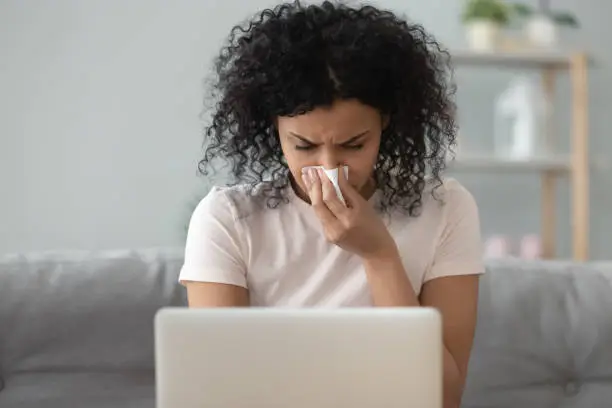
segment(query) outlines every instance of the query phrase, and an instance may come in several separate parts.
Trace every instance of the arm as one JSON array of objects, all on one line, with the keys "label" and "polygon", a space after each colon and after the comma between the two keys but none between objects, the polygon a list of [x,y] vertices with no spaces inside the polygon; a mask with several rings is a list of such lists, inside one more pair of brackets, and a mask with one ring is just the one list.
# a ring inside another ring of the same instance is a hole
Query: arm
[{"label": "arm", "polygon": [[425,283],[420,297],[422,306],[436,307],[441,313],[443,322],[444,360],[444,374],[445,382],[444,407],[459,408],[466,380],[468,366],[474,335],[476,323],[479,275],[460,275],[443,277],[431,280]]},{"label": "arm", "polygon": [[450,182],[440,236],[435,252],[432,266],[424,277],[424,283],[419,297],[417,297],[406,272],[398,252],[388,254],[383,258],[363,261],[375,306],[425,306],[437,308],[442,316],[443,325],[444,361],[444,408],[459,408],[466,377],[468,364],[475,330],[478,296],[478,284],[479,274],[483,272],[479,218],[476,204],[471,194],[456,182]]},{"label": "arm", "polygon": [[475,325],[478,281],[478,275],[453,276],[431,280],[424,285],[420,300],[416,295],[409,280],[399,257],[390,259],[377,261],[364,261],[365,267],[375,307],[395,307],[428,306],[437,308],[441,313],[443,321],[444,345],[443,358],[444,408],[459,408],[463,387],[465,382]]},{"label": "arm", "polygon": [[187,291],[189,307],[194,308],[221,307],[249,307],[249,297],[247,289],[239,286],[218,283],[198,282],[189,281],[184,283],[186,287]]}]

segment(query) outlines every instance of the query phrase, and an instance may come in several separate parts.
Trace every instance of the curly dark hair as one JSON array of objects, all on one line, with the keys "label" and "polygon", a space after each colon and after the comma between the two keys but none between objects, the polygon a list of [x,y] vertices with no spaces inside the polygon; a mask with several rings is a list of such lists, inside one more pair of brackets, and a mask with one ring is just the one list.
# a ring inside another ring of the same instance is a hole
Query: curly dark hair
[{"label": "curly dark hair", "polygon": [[226,44],[215,61],[216,79],[213,89],[216,105],[213,111],[212,122],[205,130],[206,148],[198,170],[207,176],[213,168],[213,162],[220,159],[231,166],[231,175],[236,183],[255,185],[264,180],[270,181],[265,196],[270,209],[286,200],[286,188],[290,182],[275,123],[275,117],[297,115],[321,106],[329,106],[337,99],[354,98],[390,116],[389,124],[383,132],[373,177],[382,193],[382,205],[407,210],[410,215],[415,215],[421,207],[428,172],[439,187],[442,182],[441,174],[445,167],[447,151],[454,145],[456,135],[454,93],[449,53],[419,25],[407,22],[391,12],[368,6],[356,8],[326,1],[319,5],[303,5],[296,1],[264,10],[251,21],[233,28]]}]

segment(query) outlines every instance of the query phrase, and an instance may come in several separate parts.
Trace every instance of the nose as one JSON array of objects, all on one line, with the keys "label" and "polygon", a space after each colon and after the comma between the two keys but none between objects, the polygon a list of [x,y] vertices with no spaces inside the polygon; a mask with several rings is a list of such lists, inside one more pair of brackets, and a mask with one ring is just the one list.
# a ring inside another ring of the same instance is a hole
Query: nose
[{"label": "nose", "polygon": [[325,149],[322,154],[322,156],[320,160],[320,164],[326,169],[330,169],[337,168],[343,165],[344,161],[342,157],[333,149]]}]

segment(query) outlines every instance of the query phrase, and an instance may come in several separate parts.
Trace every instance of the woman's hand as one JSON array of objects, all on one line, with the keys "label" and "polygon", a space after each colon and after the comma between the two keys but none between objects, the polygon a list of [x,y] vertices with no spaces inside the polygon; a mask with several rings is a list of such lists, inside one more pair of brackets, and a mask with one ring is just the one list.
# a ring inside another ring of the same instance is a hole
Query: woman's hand
[{"label": "woman's hand", "polygon": [[340,189],[346,202],[346,205],[339,199],[332,183],[322,170],[310,168],[303,176],[303,180],[308,190],[307,192],[316,214],[320,220],[327,240],[348,251],[352,252],[366,260],[378,260],[397,256],[397,249],[396,244],[381,218],[377,214],[372,205],[365,200],[347,181],[343,171],[338,172]]}]

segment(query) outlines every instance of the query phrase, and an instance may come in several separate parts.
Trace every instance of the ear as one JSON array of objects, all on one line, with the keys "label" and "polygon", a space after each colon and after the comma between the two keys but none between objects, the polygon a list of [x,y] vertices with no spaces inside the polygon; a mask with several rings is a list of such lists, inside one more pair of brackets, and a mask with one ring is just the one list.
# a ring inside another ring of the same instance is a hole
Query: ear
[{"label": "ear", "polygon": [[269,128],[269,131],[270,135],[276,136],[276,138],[279,138],[280,136],[278,130],[278,120],[279,119],[275,118],[271,121]]},{"label": "ear", "polygon": [[390,122],[390,115],[388,114],[383,114],[381,117],[382,125],[382,129],[384,130],[389,126]]}]

